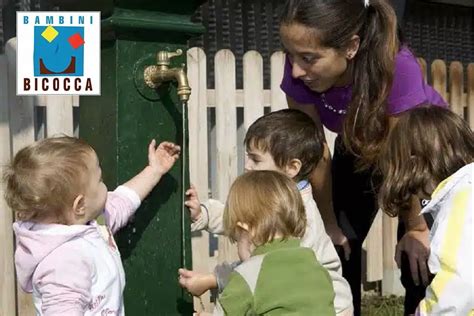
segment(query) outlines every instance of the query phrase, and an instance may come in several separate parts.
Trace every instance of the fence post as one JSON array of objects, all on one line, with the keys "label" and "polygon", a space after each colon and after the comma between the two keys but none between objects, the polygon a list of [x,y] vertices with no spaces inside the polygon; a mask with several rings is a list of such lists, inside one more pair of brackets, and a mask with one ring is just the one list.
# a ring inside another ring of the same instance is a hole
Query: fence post
[{"label": "fence post", "polygon": [[383,265],[384,269],[382,283],[382,295],[394,294],[395,295],[404,295],[404,289],[401,284],[399,279],[400,277],[400,271],[398,268],[394,259],[395,249],[397,242],[397,233],[398,219],[390,217],[386,214],[383,214],[382,224],[383,226]]},{"label": "fence post", "polygon": [[244,127],[245,133],[253,122],[264,114],[263,76],[263,60],[260,54],[256,51],[247,51],[243,57],[243,84],[244,92],[243,90],[244,98]]},{"label": "fence post", "polygon": [[442,96],[444,100],[448,101],[447,92],[447,74],[446,65],[443,60],[436,59],[438,60],[434,60],[431,66],[432,81],[432,85],[435,90]]},{"label": "fence post", "polygon": [[417,60],[420,66],[422,74],[423,74],[423,78],[426,84],[427,82],[427,65],[426,61],[422,58],[417,58]]},{"label": "fence post", "polygon": [[[14,245],[12,225],[13,219],[13,215],[6,203],[4,199],[4,190],[3,183],[0,187],[0,315],[16,315],[15,301],[15,277],[13,256],[14,252]],[[3,174],[4,166],[10,161],[11,155],[10,130],[9,121],[8,96],[8,82],[9,78],[8,75],[0,79],[0,174]],[[8,72],[7,55],[0,55],[0,73],[7,74]],[[11,78],[9,82],[15,82]]]},{"label": "fence post", "polygon": [[468,116],[467,118],[470,126],[474,131],[474,63],[470,63],[468,66],[467,71],[467,104]]},{"label": "fence post", "polygon": [[[7,42],[5,50],[8,60],[8,73],[7,77],[9,78],[8,93],[8,98],[10,118],[10,129],[12,144],[12,153],[13,155],[20,149],[34,142],[35,141],[34,128],[34,119],[33,96],[16,96],[16,56],[17,42],[16,38],[12,38]],[[28,294],[22,291],[20,287],[18,287],[17,292],[18,297],[17,302],[18,316],[26,316],[33,315],[34,311],[31,294]]]},{"label": "fence post", "polygon": [[383,260],[381,260],[383,257],[383,227],[382,218],[383,212],[379,209],[373,222],[369,232],[365,241],[366,243],[366,250],[367,254],[366,267],[367,272],[366,275],[367,282],[372,282],[377,281],[383,279]]},{"label": "fence post", "polygon": [[[192,91],[188,104],[189,146],[189,165],[190,181],[196,188],[201,201],[205,201],[208,197],[208,135],[207,112],[207,89],[206,66],[206,57],[204,51],[200,48],[195,47],[188,50],[187,55],[188,78]],[[206,273],[210,271],[209,262],[209,234],[207,231],[193,232],[191,241],[192,245],[192,254],[193,270],[200,272]],[[206,311],[211,311],[210,296],[208,291],[200,297]],[[195,310],[199,313],[203,311],[200,305],[199,299],[195,298],[194,303]]]},{"label": "fence post", "polygon": [[73,97],[70,95],[51,95],[46,97],[46,123],[46,136],[49,137],[59,134],[64,134],[69,136],[73,136]]},{"label": "fence post", "polygon": [[[237,176],[237,133],[236,110],[235,56],[229,49],[219,50],[215,56],[215,84],[216,116],[216,126],[217,166],[217,198],[222,201],[225,201],[231,184]],[[219,237],[218,247],[218,262],[237,260],[237,254],[236,247],[230,243],[227,237]]]},{"label": "fence post", "polygon": [[463,92],[464,88],[463,81],[463,65],[459,62],[455,61],[450,64],[449,71],[449,103],[453,112],[457,114],[462,117],[464,117],[464,111]]},{"label": "fence post", "polygon": [[273,53],[271,57],[271,111],[276,111],[282,109],[287,108],[287,104],[286,97],[283,91],[281,90],[280,86],[284,73],[284,69],[285,55],[282,51],[278,51]]}]

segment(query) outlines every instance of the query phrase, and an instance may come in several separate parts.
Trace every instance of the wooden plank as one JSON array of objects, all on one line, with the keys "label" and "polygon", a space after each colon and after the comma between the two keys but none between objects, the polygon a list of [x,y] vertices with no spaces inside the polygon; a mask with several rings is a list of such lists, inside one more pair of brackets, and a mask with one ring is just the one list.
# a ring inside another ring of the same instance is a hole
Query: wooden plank
[{"label": "wooden plank", "polygon": [[[15,280],[14,261],[13,257],[14,251],[14,243],[12,226],[13,216],[11,211],[4,199],[4,188],[3,183],[0,186],[0,315],[16,315],[15,292]],[[9,119],[8,96],[8,76],[0,77],[0,174],[3,174],[5,165],[10,162],[11,154],[10,132]],[[0,55],[0,73],[7,74],[8,72],[7,55]]]},{"label": "wooden plank", "polygon": [[381,260],[383,257],[383,227],[382,218],[383,212],[379,210],[374,220],[370,230],[366,238],[367,260],[366,262],[367,266],[366,270],[367,272],[366,278],[367,282],[371,282],[378,281],[383,279],[383,260]]},{"label": "wooden plank", "polygon": [[[237,175],[237,131],[235,99],[235,58],[233,54],[230,50],[225,49],[219,51],[215,56],[215,80],[216,112],[216,122],[217,170],[217,198],[222,201],[225,201],[231,184]],[[219,237],[219,243],[218,262],[227,261],[232,261],[237,259],[237,253],[235,245],[231,245],[226,237]]]},{"label": "wooden plank", "polygon": [[470,63],[467,68],[467,108],[468,112],[467,119],[472,130],[473,129],[474,131],[474,63]]},{"label": "wooden plank", "polygon": [[431,66],[431,71],[432,85],[435,90],[442,96],[444,100],[448,100],[447,95],[447,71],[445,62],[441,60],[437,59],[438,60],[434,60]]},{"label": "wooden plank", "polygon": [[455,61],[450,64],[449,71],[449,103],[452,111],[462,117],[464,117],[464,107],[463,92],[464,88],[463,77],[464,76],[462,63]]},{"label": "wooden plank", "polygon": [[281,90],[280,85],[283,78],[284,73],[284,69],[285,55],[281,50],[272,54],[270,62],[271,62],[271,111],[276,111],[282,109],[287,108],[287,103],[285,93]]},{"label": "wooden plank", "polygon": [[73,95],[72,98],[72,105],[75,107],[79,107],[80,102],[80,98],[79,95]]},{"label": "wooden plank", "polygon": [[35,95],[34,98],[34,105],[36,106],[45,107],[47,104],[47,95]]},{"label": "wooden plank", "polygon": [[[244,93],[243,89],[236,89],[235,92],[235,103],[237,108],[240,108],[244,106]],[[215,90],[213,89],[208,89],[207,92],[207,107],[210,108],[215,108],[216,101]],[[263,104],[266,106],[270,106],[272,101],[271,100],[271,91],[269,90],[263,90]],[[287,107],[286,102],[286,98],[285,101],[285,106],[281,108],[285,108]]]},{"label": "wooden plank", "polygon": [[263,60],[261,55],[256,51],[249,51],[243,55],[243,76],[244,98],[244,134],[248,129],[248,128],[253,122],[264,114],[263,76]]},{"label": "wooden plank", "polygon": [[393,218],[384,213],[382,217],[383,233],[383,269],[384,267],[382,283],[382,295],[404,295],[404,289],[400,282],[400,272],[394,259],[395,253],[395,249],[397,242],[397,236],[398,218]]},{"label": "wooden plank", "polygon": [[[10,129],[12,144],[13,155],[20,149],[34,142],[35,138],[34,133],[34,110],[33,106],[34,96],[16,96],[16,89],[15,84],[9,84],[8,89],[8,97],[10,116]],[[8,73],[9,83],[16,83],[16,51],[17,43],[16,38],[11,38],[6,45],[5,50],[8,60]],[[18,285],[17,295],[18,299],[17,300],[18,304],[17,308],[19,316],[25,316],[34,315],[34,307],[33,307],[31,294],[24,293]]]},{"label": "wooden plank", "polygon": [[417,60],[420,66],[423,76],[425,83],[427,83],[427,65],[426,61],[422,58],[417,58]]},{"label": "wooden plank", "polygon": [[46,137],[57,136],[63,134],[69,136],[73,136],[73,97],[69,95],[51,95],[47,96],[46,117],[47,118],[46,131]]},{"label": "wooden plank", "polygon": [[[208,199],[208,146],[207,99],[206,57],[204,51],[200,48],[195,47],[188,50],[187,55],[188,78],[192,91],[188,105],[189,154],[189,162],[190,182],[195,185],[198,192],[199,197],[202,202]],[[205,231],[193,233],[191,241],[192,251],[193,270],[205,273],[209,272],[209,233]],[[197,312],[208,311],[212,311],[212,305],[210,301],[210,294],[208,291],[199,298],[194,298],[194,307]]]}]

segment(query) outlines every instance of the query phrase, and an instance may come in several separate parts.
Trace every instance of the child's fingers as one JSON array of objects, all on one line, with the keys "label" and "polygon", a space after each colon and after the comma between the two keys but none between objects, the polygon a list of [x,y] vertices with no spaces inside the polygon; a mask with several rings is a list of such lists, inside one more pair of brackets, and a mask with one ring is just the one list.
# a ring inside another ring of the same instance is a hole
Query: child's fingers
[{"label": "child's fingers", "polygon": [[188,189],[185,194],[188,196],[190,197],[188,198],[193,198],[197,197],[197,192],[193,186],[191,184],[191,188]]},{"label": "child's fingers", "polygon": [[154,138],[150,143],[148,147],[148,151],[149,155],[153,154],[155,150],[156,142]]},{"label": "child's fingers", "polygon": [[163,143],[162,141],[158,147],[167,151],[171,151],[173,152],[180,151],[180,146],[177,145],[171,142],[164,141]]},{"label": "child's fingers", "polygon": [[187,288],[187,279],[180,277],[178,280],[179,283],[181,287],[188,289]]},{"label": "child's fingers", "polygon": [[192,277],[194,273],[193,271],[182,268],[178,270],[178,271],[180,275],[181,276],[185,278],[187,278]]}]

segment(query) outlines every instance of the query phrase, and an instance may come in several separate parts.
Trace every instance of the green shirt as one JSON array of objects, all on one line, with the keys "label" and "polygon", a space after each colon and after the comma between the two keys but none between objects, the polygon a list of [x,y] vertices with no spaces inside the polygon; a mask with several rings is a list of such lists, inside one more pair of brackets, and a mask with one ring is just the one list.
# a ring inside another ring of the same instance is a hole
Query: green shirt
[{"label": "green shirt", "polygon": [[256,248],[251,257],[235,269],[230,278],[229,282],[220,296],[214,315],[316,315],[320,316],[335,315],[334,304],[334,293],[331,280],[328,273],[317,261],[314,253],[311,249],[300,247],[300,241],[296,239],[283,240],[279,239]]}]

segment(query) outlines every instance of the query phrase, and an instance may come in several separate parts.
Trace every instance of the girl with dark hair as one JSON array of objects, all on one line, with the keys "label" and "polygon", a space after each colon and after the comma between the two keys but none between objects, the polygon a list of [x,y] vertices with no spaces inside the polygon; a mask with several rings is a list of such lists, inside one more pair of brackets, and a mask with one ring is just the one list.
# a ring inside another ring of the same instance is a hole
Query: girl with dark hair
[{"label": "girl with dark hair", "polygon": [[418,306],[417,315],[468,315],[474,311],[474,280],[473,276],[474,252],[472,248],[474,215],[473,195],[474,167],[474,134],[464,120],[457,115],[445,109],[435,107],[427,108],[423,107],[411,110],[402,115],[388,137],[387,142],[379,157],[381,170],[385,177],[379,193],[379,203],[383,210],[394,217],[410,210],[412,196],[415,195],[427,202],[421,213],[434,221],[430,234],[430,251],[428,263],[429,271],[435,275],[426,291],[425,297]]},{"label": "girl with dark hair", "polygon": [[[282,9],[280,27],[281,41],[287,53],[284,76],[281,87],[286,94],[289,107],[304,111],[313,118],[320,128],[324,127],[338,134],[333,159],[326,144],[323,158],[312,175],[313,194],[321,212],[327,231],[335,245],[342,248],[343,274],[350,283],[353,294],[355,315],[360,315],[361,279],[361,247],[378,209],[375,196],[373,170],[382,146],[398,115],[421,104],[428,103],[445,106],[445,102],[423,79],[420,67],[411,51],[399,39],[396,15],[387,0],[287,0]],[[398,242],[397,251],[405,252],[410,263],[411,273],[402,277],[417,285],[422,281],[425,286],[428,282],[426,263],[428,255],[428,227],[421,217],[408,215],[419,213],[419,207],[414,204],[412,210],[400,217],[402,228],[408,230]],[[421,297],[407,293],[404,311],[408,314],[413,313]]]}]

